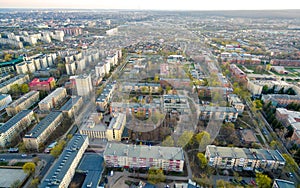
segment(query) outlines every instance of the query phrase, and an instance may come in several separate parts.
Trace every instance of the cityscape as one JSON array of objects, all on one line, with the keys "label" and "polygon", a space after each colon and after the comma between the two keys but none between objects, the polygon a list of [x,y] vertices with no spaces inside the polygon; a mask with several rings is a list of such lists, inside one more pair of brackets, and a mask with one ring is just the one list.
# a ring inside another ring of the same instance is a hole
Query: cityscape
[{"label": "cityscape", "polygon": [[39,7],[30,8],[26,7],[8,8],[0,7],[0,188],[124,188],[222,188],[247,187],[270,188],[300,188],[300,9],[252,10],[186,10],[185,6],[176,10],[177,1],[169,10],[151,10],[153,5],[139,3],[132,9],[101,9],[82,7],[75,3],[70,7]]}]

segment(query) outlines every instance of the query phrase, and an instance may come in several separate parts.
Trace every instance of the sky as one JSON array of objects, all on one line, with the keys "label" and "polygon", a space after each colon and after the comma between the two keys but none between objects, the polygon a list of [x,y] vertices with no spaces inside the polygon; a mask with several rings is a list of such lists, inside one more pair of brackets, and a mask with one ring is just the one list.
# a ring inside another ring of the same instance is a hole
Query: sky
[{"label": "sky", "polygon": [[0,8],[65,8],[96,9],[134,9],[143,10],[147,9],[162,10],[263,10],[286,9],[300,9],[300,1],[298,0],[232,0],[0,0]]}]

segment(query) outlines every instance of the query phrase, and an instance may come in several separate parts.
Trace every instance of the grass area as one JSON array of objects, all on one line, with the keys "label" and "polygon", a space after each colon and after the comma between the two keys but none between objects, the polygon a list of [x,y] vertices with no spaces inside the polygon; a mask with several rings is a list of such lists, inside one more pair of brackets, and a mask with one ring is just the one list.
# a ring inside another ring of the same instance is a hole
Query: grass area
[{"label": "grass area", "polygon": [[265,144],[262,138],[259,134],[256,134],[256,136],[260,143],[263,145]]},{"label": "grass area", "polygon": [[5,161],[1,161],[0,164],[0,166],[7,166],[8,164],[9,163]]},{"label": "grass area", "polygon": [[22,166],[27,162],[16,162],[16,163],[11,166]]}]

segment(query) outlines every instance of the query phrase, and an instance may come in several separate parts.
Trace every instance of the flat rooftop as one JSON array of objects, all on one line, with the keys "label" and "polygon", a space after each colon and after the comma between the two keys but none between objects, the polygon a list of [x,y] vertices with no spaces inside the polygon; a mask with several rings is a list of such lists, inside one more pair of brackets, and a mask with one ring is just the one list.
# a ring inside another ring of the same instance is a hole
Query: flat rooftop
[{"label": "flat rooftop", "polygon": [[0,127],[0,133],[3,133],[10,129],[12,127],[25,117],[33,111],[31,110],[24,110],[20,112],[14,116],[9,120],[1,126]]},{"label": "flat rooftop", "polygon": [[16,180],[20,180],[22,182],[27,176],[22,169],[12,169],[0,168],[0,187],[11,187],[12,183],[16,181]]},{"label": "flat rooftop", "polygon": [[60,110],[63,111],[69,111],[76,103],[77,105],[77,102],[83,97],[79,96],[72,96],[61,108]]}]

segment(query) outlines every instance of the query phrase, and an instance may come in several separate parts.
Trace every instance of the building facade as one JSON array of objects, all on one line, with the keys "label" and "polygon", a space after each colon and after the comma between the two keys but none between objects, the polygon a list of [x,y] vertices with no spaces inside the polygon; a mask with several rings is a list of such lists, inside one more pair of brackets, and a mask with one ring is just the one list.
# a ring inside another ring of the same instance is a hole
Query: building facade
[{"label": "building facade", "polygon": [[39,107],[40,110],[43,111],[48,112],[53,108],[57,106],[64,98],[65,100],[66,94],[67,96],[66,89],[61,87],[59,88],[58,88],[48,95],[48,96],[38,103]]},{"label": "building facade", "polygon": [[7,107],[12,101],[11,95],[5,94],[0,94],[0,111],[1,111]]},{"label": "building facade", "polygon": [[75,77],[75,81],[77,93],[77,95],[82,96],[89,96],[91,93],[93,89],[92,85],[91,76],[89,75],[82,75]]},{"label": "building facade", "polygon": [[108,143],[103,154],[105,162],[108,167],[113,167],[136,168],[148,168],[152,167],[153,168],[162,169],[168,171],[182,172],[184,164],[184,154],[182,148],[176,147],[164,147],[156,146],[134,145],[127,145],[120,143]]},{"label": "building facade", "polygon": [[2,83],[0,83],[0,93],[4,93],[4,94],[8,93],[11,89],[11,86],[15,84],[19,84],[20,85],[29,81],[29,76],[27,75],[20,75],[16,76]]},{"label": "building facade", "polygon": [[8,106],[7,105],[6,111],[8,115],[9,116],[13,116],[20,112],[20,111],[25,110],[29,108],[33,105],[39,101],[39,92],[37,91],[30,91],[18,99]]},{"label": "building facade", "polygon": [[231,107],[225,107],[207,106],[200,106],[200,109],[199,107],[200,112],[199,119],[202,120],[209,120],[211,119],[215,120],[219,120],[224,121],[222,120],[228,121],[235,122],[238,116],[238,112],[235,108]]},{"label": "building facade", "polygon": [[122,113],[119,113],[115,115],[111,121],[106,131],[106,136],[108,141],[121,141],[123,131],[126,124],[126,115]]},{"label": "building facade", "polygon": [[55,78],[51,77],[47,79],[43,79],[35,78],[29,83],[29,86],[31,90],[44,91],[49,91],[55,88],[56,84]]}]

